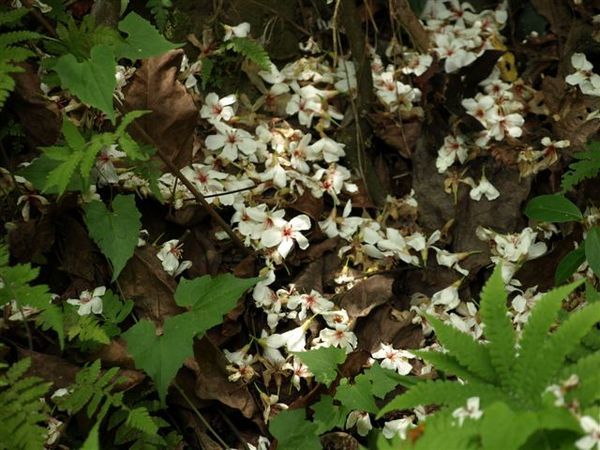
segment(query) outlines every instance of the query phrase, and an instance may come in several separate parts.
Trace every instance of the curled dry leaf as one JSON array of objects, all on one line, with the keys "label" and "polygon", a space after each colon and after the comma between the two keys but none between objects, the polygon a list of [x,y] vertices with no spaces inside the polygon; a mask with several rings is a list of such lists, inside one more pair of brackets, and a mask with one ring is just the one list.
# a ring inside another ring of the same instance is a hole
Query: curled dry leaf
[{"label": "curled dry leaf", "polygon": [[[144,61],[125,90],[125,99],[124,103],[126,111],[141,110],[150,110],[152,113],[142,117],[136,121],[170,159],[180,168],[190,164],[198,111],[191,95],[177,79],[179,69],[184,53],[180,50],[173,50],[161,56],[148,59]],[[130,127],[130,132],[134,137],[143,142],[134,127]]]},{"label": "curled dry leaf", "polygon": [[351,435],[347,433],[343,432],[329,432],[320,437],[321,443],[324,449],[329,450],[357,450],[361,448],[361,446],[357,440]]}]

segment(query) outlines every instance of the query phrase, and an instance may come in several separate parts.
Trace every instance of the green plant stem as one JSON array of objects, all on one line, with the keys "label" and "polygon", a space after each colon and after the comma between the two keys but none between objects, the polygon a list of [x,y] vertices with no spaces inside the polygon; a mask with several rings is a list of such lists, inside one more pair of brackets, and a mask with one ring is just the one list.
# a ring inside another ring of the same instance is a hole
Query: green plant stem
[{"label": "green plant stem", "polygon": [[188,404],[192,410],[204,425],[208,431],[212,434],[223,448],[227,449],[229,447],[219,435],[202,415],[180,386],[174,381],[173,384],[174,386]]}]

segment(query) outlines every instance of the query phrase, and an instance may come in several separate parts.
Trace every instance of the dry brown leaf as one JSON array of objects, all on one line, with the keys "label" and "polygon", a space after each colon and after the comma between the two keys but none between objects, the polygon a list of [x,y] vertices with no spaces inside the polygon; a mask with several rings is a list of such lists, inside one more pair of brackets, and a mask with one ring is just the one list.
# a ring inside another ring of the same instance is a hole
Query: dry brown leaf
[{"label": "dry brown leaf", "polygon": [[411,157],[412,151],[421,132],[423,124],[419,121],[412,121],[398,122],[388,114],[384,113],[375,113],[370,116],[370,121],[374,129],[375,135],[381,139],[394,150],[398,151],[401,156],[408,159]]},{"label": "dry brown leaf", "polygon": [[340,296],[339,303],[339,307],[346,310],[351,320],[355,320],[360,317],[366,317],[376,307],[392,300],[394,297],[392,290],[394,279],[391,275],[374,275],[359,282],[351,289]]},{"label": "dry brown leaf", "polygon": [[239,411],[247,418],[252,418],[258,411],[255,401],[247,387],[240,382],[233,383],[228,380],[228,373],[226,369],[227,360],[220,350],[208,339],[205,337],[196,341],[194,347],[195,361],[186,361],[185,365],[194,372],[196,377],[195,392],[196,396],[203,400],[216,400]]},{"label": "dry brown leaf", "polygon": [[[192,97],[187,91],[184,85],[177,80],[178,71],[184,54],[182,50],[173,50],[161,56],[147,59],[137,71],[124,91],[125,95],[124,105],[127,111],[140,110],[149,110],[153,112],[135,121],[152,137],[154,141],[169,158],[180,168],[190,164],[198,111]],[[134,137],[143,141],[133,126],[130,131]]]},{"label": "dry brown leaf", "polygon": [[134,301],[134,307],[138,317],[149,319],[159,324],[167,317],[181,313],[185,310],[177,306],[174,300],[174,294],[176,287],[176,281],[164,271],[160,262],[156,256],[157,250],[153,245],[148,245],[136,249],[134,255],[129,261],[121,273],[118,280],[124,297]]},{"label": "dry brown leaf", "polygon": [[40,146],[49,146],[55,144],[61,133],[62,117],[57,104],[46,99],[40,88],[41,80],[34,67],[30,64],[24,63],[25,72],[14,74],[15,84],[15,91],[13,109],[18,116],[25,131],[25,136],[32,147],[36,148]]},{"label": "dry brown leaf", "polygon": [[361,446],[357,440],[350,434],[343,432],[330,432],[321,436],[320,439],[324,450],[357,450],[361,448]]}]

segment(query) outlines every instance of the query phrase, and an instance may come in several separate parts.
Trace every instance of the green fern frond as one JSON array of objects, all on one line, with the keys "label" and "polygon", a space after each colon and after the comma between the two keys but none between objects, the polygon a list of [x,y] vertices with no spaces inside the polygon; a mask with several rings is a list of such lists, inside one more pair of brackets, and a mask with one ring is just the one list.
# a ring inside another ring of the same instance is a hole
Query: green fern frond
[{"label": "green fern frond", "polygon": [[574,157],[577,161],[570,164],[568,170],[563,175],[561,183],[562,189],[566,191],[573,189],[578,184],[586,179],[596,177],[600,172],[600,141],[592,141],[587,146],[588,150],[574,154]]},{"label": "green fern frond", "polygon": [[511,384],[514,390],[519,393],[520,397],[535,402],[541,401],[540,390],[546,387],[538,385],[537,381],[547,369],[543,361],[547,356],[540,351],[548,337],[549,328],[556,319],[563,300],[581,284],[584,280],[560,287],[546,293],[537,303],[531,312],[520,341],[520,350],[511,377]]},{"label": "green fern frond", "polygon": [[512,368],[515,358],[515,344],[516,340],[515,331],[508,315],[507,300],[507,294],[502,277],[502,272],[501,265],[498,265],[482,290],[480,305],[480,314],[485,327],[484,333],[489,342],[487,346],[492,364],[496,371],[498,379],[503,386],[508,386]]},{"label": "green fern frond", "polygon": [[427,319],[434,329],[437,337],[439,341],[461,365],[474,375],[486,381],[494,383],[497,378],[487,348],[478,342],[470,335],[466,334],[434,317],[428,315]]},{"label": "green fern frond", "polygon": [[32,362],[28,358],[16,362],[0,379],[0,403],[2,407],[0,411],[0,448],[4,449],[29,450],[37,450],[43,447],[46,431],[44,424],[46,420],[47,407],[44,401],[39,401],[49,390],[51,383],[48,383],[37,377],[22,378]]},{"label": "green fern frond", "polygon": [[486,382],[471,371],[460,363],[455,357],[448,353],[444,353],[437,351],[422,351],[419,350],[411,352],[436,367],[436,369],[450,375],[455,375],[466,381],[473,381],[481,383]]},{"label": "green fern frond", "polygon": [[144,407],[139,407],[129,411],[129,414],[125,423],[132,428],[142,432],[149,435],[153,435],[157,433],[159,428],[155,423],[150,415],[149,411]]},{"label": "green fern frond", "polygon": [[90,419],[96,417],[97,423],[101,423],[111,407],[123,408],[122,393],[113,393],[117,375],[119,369],[116,367],[108,370],[101,374],[100,360],[96,360],[95,362],[79,371],[74,384],[70,386],[69,395],[55,399],[58,407],[72,415],[77,413],[85,408],[86,414]]},{"label": "green fern frond", "polygon": [[19,24],[21,18],[26,15],[29,11],[25,8],[18,8],[16,9],[12,9],[5,11],[0,11],[0,26],[4,27],[8,27],[15,26]]},{"label": "green fern frond", "polygon": [[[0,35],[0,48],[4,48],[29,40],[33,40],[38,39],[42,37],[39,33],[24,30],[15,31],[6,33]],[[2,56],[3,59],[13,59],[11,58],[6,58],[4,54]]]},{"label": "green fern frond", "polygon": [[534,388],[539,392],[543,391],[548,384],[555,379],[561,368],[567,356],[579,343],[582,339],[596,323],[600,322],[600,303],[592,303],[571,314],[546,341],[544,346],[539,351],[544,356],[543,360],[544,370],[540,374],[536,381]]},{"label": "green fern frond", "polygon": [[[33,56],[33,52],[27,49],[13,46],[24,41],[37,39],[41,36],[37,33],[27,31],[14,31],[0,34],[0,110],[2,109],[9,95],[15,89],[15,83],[11,75],[12,74],[24,71],[18,64]],[[18,21],[27,11],[14,10],[6,12],[0,12],[0,26],[9,27],[18,23]]]},{"label": "green fern frond", "polygon": [[271,62],[268,54],[262,45],[255,41],[248,38],[237,37],[233,37],[227,46],[230,49],[250,60],[259,66],[262,70],[270,70]]},{"label": "green fern frond", "polygon": [[165,30],[170,11],[169,11],[172,6],[171,0],[147,0],[146,6],[151,12],[155,20],[157,26],[161,32]]},{"label": "green fern frond", "polygon": [[407,392],[398,396],[382,408],[378,415],[380,417],[389,411],[411,408],[420,405],[429,405],[433,404],[451,407],[458,407],[465,403],[468,398],[476,396],[480,398],[483,404],[499,400],[505,400],[506,395],[499,389],[491,385],[471,382],[464,384],[448,380],[429,380],[425,382],[417,384]]},{"label": "green fern frond", "polygon": [[73,340],[77,337],[81,342],[87,342],[85,341],[101,344],[106,344],[110,343],[110,339],[95,317],[89,316],[77,316],[77,321],[73,324],[67,327],[67,335],[69,340]]},{"label": "green fern frond", "polygon": [[579,359],[576,363],[569,365],[561,370],[561,374],[558,378],[561,380],[566,380],[573,374],[577,376],[579,381],[575,389],[569,392],[567,396],[567,401],[577,399],[581,406],[585,408],[600,398],[600,352],[596,352]]}]

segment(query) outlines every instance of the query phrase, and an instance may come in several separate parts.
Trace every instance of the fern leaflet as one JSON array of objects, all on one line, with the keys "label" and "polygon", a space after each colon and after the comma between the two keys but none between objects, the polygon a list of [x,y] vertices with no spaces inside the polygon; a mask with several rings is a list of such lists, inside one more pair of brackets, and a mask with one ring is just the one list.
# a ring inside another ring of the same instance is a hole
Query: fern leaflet
[{"label": "fern leaflet", "polygon": [[516,338],[512,323],[508,315],[507,302],[507,294],[502,277],[502,270],[500,265],[498,265],[482,290],[480,314],[485,325],[485,335],[489,342],[487,346],[490,355],[491,361],[496,370],[498,378],[502,385],[508,385],[514,360],[515,354],[514,350]]},{"label": "fern leaflet", "polygon": [[262,45],[255,41],[248,38],[237,37],[233,37],[227,46],[228,48],[250,60],[259,66],[262,70],[270,70],[271,62],[268,54]]},{"label": "fern leaflet", "polygon": [[43,424],[46,420],[47,405],[39,399],[48,392],[51,383],[47,383],[37,377],[22,378],[32,362],[28,358],[17,361],[0,379],[0,421],[0,449],[36,450],[44,447],[46,429]]},{"label": "fern leaflet", "polygon": [[595,177],[600,173],[600,141],[592,141],[587,145],[588,150],[583,152],[579,152],[574,155],[574,158],[578,160],[569,165],[569,170],[563,174],[561,184],[562,190],[567,191],[572,189],[583,180]]}]

